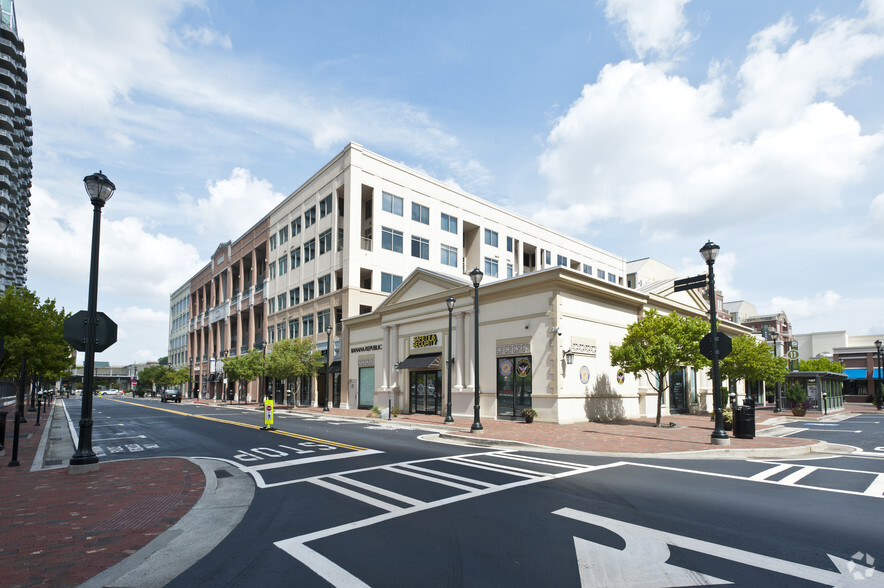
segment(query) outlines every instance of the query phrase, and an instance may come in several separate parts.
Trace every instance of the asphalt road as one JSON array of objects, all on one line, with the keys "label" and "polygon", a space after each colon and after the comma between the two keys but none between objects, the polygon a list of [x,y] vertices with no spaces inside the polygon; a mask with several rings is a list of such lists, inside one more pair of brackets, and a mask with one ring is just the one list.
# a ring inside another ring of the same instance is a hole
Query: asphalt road
[{"label": "asphalt road", "polygon": [[746,586],[884,585],[884,552],[884,452],[877,451],[883,426],[869,417],[796,432],[842,444],[848,436],[863,453],[829,458],[751,461],[631,460],[517,450],[482,449],[421,441],[425,432],[322,417],[276,417],[277,432],[261,430],[261,412],[145,401],[97,399],[93,445],[105,460],[147,455],[212,457],[228,461],[252,476],[258,489],[243,521],[212,552],[168,584],[175,587],[208,586],[687,586],[730,583]]}]

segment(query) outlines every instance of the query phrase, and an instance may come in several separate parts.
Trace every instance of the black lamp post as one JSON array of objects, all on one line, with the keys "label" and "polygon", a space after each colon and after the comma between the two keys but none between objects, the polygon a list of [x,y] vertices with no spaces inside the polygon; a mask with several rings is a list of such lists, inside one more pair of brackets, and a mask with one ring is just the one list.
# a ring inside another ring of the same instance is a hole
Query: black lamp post
[{"label": "black lamp post", "polygon": [[[876,340],[875,345],[877,349],[878,363],[878,380],[884,381],[884,356],[882,356],[882,340]],[[880,383],[877,382],[873,379],[876,388],[874,391],[874,395],[875,403],[880,410],[884,404],[884,382]]]},{"label": "black lamp post", "polygon": [[[781,412],[781,385],[779,381],[774,385],[776,386],[775,391],[775,405],[774,412],[777,413]],[[774,357],[777,358],[777,345],[779,337],[779,332],[773,332],[771,336],[774,342]]]},{"label": "black lamp post", "polygon": [[729,445],[729,438],[723,427],[723,410],[721,404],[720,392],[721,382],[719,368],[719,352],[717,328],[717,312],[713,265],[721,247],[708,240],[705,245],[699,250],[708,267],[708,279],[710,310],[710,324],[712,343],[712,374],[713,396],[713,406],[715,418],[715,427],[711,437],[713,445]]},{"label": "black lamp post", "polygon": [[469,274],[474,287],[474,389],[474,422],[471,427],[471,432],[476,432],[483,431],[483,427],[480,421],[480,398],[479,375],[479,297],[478,299],[479,286],[484,274],[480,269],[474,268]]},{"label": "black lamp post", "polygon": [[331,394],[331,367],[333,351],[331,344],[331,339],[332,329],[331,325],[326,326],[327,342],[327,349],[326,384],[326,397],[322,412],[329,412],[329,398]]},{"label": "black lamp post", "polygon": [[99,249],[101,210],[114,193],[115,185],[100,171],[84,178],[84,183],[93,207],[93,227],[87,313],[87,332],[84,362],[84,383],[81,413],[79,424],[79,440],[77,449],[69,462],[71,466],[84,466],[97,464],[99,460],[92,448],[92,404],[94,388],[94,369],[96,328]]},{"label": "black lamp post", "polygon": [[447,406],[446,417],[444,422],[453,424],[454,420],[452,414],[452,364],[454,360],[452,354],[452,314],[456,299],[453,297],[448,297],[446,300],[449,316],[448,317],[448,350],[447,373]]},{"label": "black lamp post", "polygon": [[266,342],[263,341],[257,344],[255,348],[260,347],[262,354],[262,362],[261,385],[261,389],[259,397],[257,401],[259,405],[263,402],[266,396],[265,365],[266,367]]}]

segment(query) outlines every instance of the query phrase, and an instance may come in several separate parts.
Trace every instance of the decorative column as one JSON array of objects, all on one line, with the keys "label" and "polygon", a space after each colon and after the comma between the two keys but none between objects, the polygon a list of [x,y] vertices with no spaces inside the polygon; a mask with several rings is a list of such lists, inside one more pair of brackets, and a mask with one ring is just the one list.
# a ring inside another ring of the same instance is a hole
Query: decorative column
[{"label": "decorative column", "polygon": [[464,387],[464,370],[468,363],[469,354],[466,347],[466,334],[465,321],[466,313],[462,311],[457,313],[456,336],[455,344],[454,387],[456,391],[461,391]]},{"label": "decorative column", "polygon": [[389,332],[390,330],[388,326],[382,326],[383,339],[382,344],[381,378],[381,384],[380,389],[387,392],[389,385],[388,371],[390,366],[390,343]]}]

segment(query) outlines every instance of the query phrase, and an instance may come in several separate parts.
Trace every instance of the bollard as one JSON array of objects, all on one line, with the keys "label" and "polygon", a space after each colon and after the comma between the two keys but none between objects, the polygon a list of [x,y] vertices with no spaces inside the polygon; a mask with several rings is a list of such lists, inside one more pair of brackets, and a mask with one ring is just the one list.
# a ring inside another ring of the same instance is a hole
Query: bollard
[{"label": "bollard", "polygon": [[5,451],[5,447],[6,425],[8,413],[7,411],[0,411],[0,452]]},{"label": "bollard", "polygon": [[35,426],[39,426],[41,424],[40,421],[41,412],[42,400],[43,400],[41,395],[37,399],[36,407],[37,417],[36,421]]},{"label": "bollard", "polygon": [[391,420],[391,413],[392,403],[391,398],[388,398],[388,421]]}]

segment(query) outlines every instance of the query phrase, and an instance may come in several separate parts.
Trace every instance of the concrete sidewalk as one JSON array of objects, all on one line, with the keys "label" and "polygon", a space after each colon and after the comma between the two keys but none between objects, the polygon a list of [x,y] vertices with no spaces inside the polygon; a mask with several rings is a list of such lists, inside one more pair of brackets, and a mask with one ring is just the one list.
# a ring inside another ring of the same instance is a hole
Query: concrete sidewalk
[{"label": "concrete sidewalk", "polygon": [[[22,424],[17,467],[8,467],[12,452],[12,422],[8,423],[5,454],[0,463],[0,565],[4,586],[162,586],[210,550],[236,526],[251,502],[255,488],[249,476],[221,461],[156,458],[102,462],[97,472],[70,475],[66,467],[74,450],[69,423],[61,402],[57,401],[38,427],[32,413],[27,413],[28,423]],[[436,433],[439,441],[510,447],[542,447],[561,451],[620,456],[710,458],[783,457],[818,451],[848,449],[827,447],[825,443],[775,435],[779,423],[797,418],[765,408],[756,411],[757,435],[754,439],[732,439],[726,448],[711,445],[713,423],[708,415],[679,415],[663,418],[664,428],[653,427],[653,418],[614,423],[584,423],[564,425],[483,419],[484,434],[469,433],[472,419],[457,418],[452,426],[436,415],[404,415],[388,420],[369,419],[368,410],[289,408],[291,412],[336,419],[355,419],[387,426],[416,428]],[[851,405],[850,412],[873,412],[872,405]],[[257,406],[225,405],[234,410],[260,410]],[[827,417],[836,420],[850,415],[846,413]],[[814,420],[813,414],[798,420]]]}]

